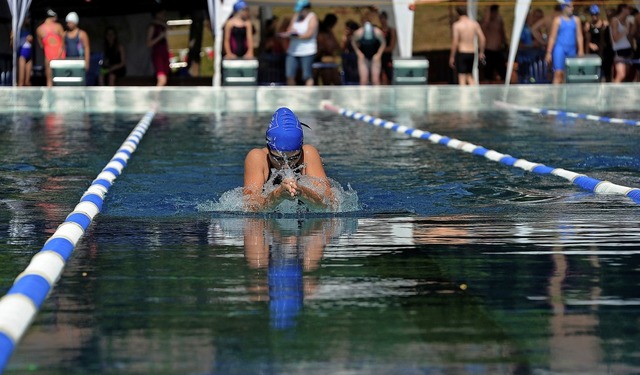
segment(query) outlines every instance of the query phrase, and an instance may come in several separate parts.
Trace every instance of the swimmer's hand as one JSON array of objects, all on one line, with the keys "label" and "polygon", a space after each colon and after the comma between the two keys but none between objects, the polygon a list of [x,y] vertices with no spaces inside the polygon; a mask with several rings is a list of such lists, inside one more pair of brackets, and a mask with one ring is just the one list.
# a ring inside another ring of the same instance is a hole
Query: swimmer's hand
[{"label": "swimmer's hand", "polygon": [[285,178],[281,183],[280,187],[282,188],[282,194],[288,197],[291,199],[295,198],[300,194],[300,190],[297,184],[297,182],[295,178]]}]

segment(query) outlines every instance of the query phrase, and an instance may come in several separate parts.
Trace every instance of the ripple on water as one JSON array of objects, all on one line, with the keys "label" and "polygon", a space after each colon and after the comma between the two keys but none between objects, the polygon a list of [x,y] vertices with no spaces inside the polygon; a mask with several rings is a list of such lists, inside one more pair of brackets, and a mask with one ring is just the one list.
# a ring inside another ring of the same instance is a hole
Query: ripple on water
[{"label": "ripple on water", "polygon": [[5,164],[0,166],[0,170],[11,171],[27,172],[32,171],[36,171],[37,169],[38,168],[33,165],[32,165],[24,163],[18,163],[14,164]]}]

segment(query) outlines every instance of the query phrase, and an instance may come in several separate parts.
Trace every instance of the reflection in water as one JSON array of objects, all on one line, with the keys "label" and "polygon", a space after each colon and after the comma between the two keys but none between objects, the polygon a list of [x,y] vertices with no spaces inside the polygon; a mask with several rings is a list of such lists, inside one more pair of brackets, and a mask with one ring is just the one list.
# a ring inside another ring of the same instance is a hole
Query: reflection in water
[{"label": "reflection in water", "polygon": [[256,300],[268,299],[269,303],[271,326],[277,330],[294,328],[296,324],[296,318],[303,306],[304,298],[314,293],[317,289],[317,278],[309,273],[317,269],[325,248],[330,241],[343,234],[356,232],[357,219],[317,218],[283,218],[275,219],[243,218],[241,219],[222,219],[219,225],[223,228],[237,228],[239,224],[243,233],[245,258],[250,268],[257,270],[266,270],[266,279],[262,276],[255,276],[251,286],[252,298]]},{"label": "reflection in water", "polygon": [[[554,270],[549,279],[549,296],[552,313],[550,320],[551,337],[550,342],[550,367],[552,371],[560,373],[572,372],[577,373],[589,373],[593,371],[606,372],[606,368],[597,369],[602,360],[602,353],[599,340],[595,334],[598,328],[598,319],[595,312],[589,310],[579,313],[572,313],[567,310],[564,290],[567,276],[570,272],[568,258],[563,254],[559,252],[551,256],[554,266]],[[600,288],[592,288],[591,298],[596,299]]]}]

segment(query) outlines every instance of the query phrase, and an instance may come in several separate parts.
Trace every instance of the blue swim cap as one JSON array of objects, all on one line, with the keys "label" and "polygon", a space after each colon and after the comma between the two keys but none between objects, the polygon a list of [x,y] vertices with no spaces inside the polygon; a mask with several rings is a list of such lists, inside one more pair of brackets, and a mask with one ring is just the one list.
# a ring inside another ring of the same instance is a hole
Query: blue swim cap
[{"label": "blue swim cap", "polygon": [[595,15],[600,13],[599,7],[597,5],[593,4],[594,5],[591,5],[589,9],[589,13],[592,15]]},{"label": "blue swim cap", "polygon": [[246,8],[248,8],[247,7],[246,3],[242,0],[239,0],[234,4],[233,9],[234,13],[242,10]]},{"label": "blue swim cap", "polygon": [[558,0],[558,2],[561,6],[562,10],[563,9],[568,6],[572,6],[572,4],[571,0]]},{"label": "blue swim cap", "polygon": [[310,5],[309,0],[297,0],[294,9],[295,12],[299,12],[305,7]]},{"label": "blue swim cap", "polygon": [[270,149],[282,152],[286,152],[300,150],[303,144],[303,132],[302,125],[296,115],[288,108],[282,107],[275,111],[268,128],[266,132],[266,136],[267,144]]}]

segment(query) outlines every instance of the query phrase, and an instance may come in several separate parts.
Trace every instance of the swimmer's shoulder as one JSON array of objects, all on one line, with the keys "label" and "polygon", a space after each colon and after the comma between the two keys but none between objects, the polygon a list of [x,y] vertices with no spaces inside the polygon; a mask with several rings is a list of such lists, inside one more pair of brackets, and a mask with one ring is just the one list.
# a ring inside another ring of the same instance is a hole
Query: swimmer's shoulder
[{"label": "swimmer's shoulder", "polygon": [[249,151],[246,156],[245,159],[245,164],[248,163],[252,163],[250,164],[264,162],[266,163],[266,156],[268,155],[268,151],[266,147],[264,148],[255,148]]},{"label": "swimmer's shoulder", "polygon": [[304,144],[302,147],[302,148],[305,153],[308,152],[313,152],[318,153],[318,151],[316,147],[310,144]]}]

